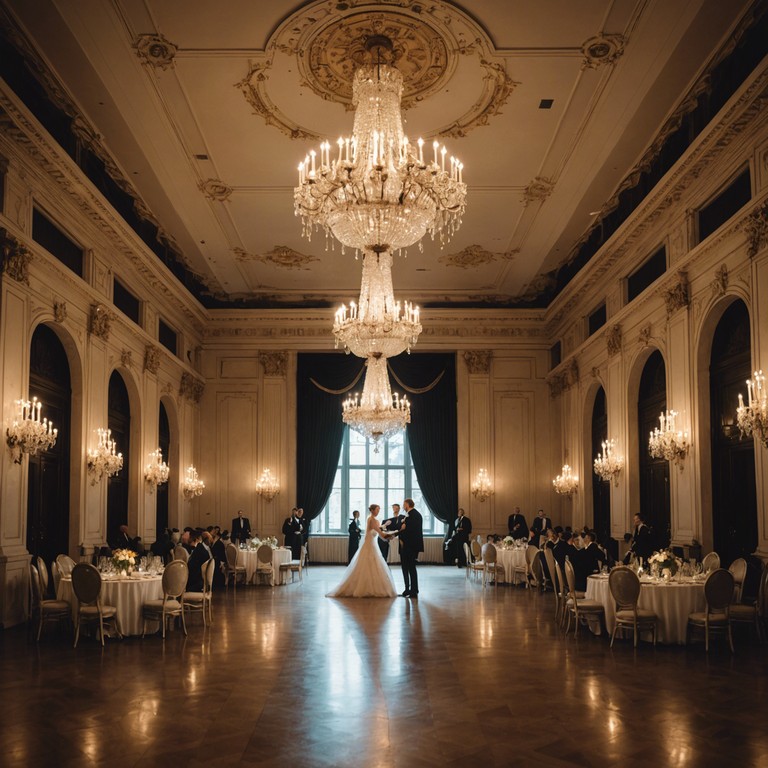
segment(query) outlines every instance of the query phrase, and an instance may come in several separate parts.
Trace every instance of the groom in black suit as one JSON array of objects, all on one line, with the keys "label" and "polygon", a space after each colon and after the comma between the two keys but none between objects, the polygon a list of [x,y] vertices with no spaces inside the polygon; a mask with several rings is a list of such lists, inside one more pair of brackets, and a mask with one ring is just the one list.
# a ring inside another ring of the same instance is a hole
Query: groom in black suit
[{"label": "groom in black suit", "polygon": [[401,563],[405,587],[402,596],[415,598],[419,595],[418,578],[416,566],[418,554],[424,551],[423,538],[423,522],[421,514],[416,510],[412,499],[404,499],[403,507],[407,516],[399,530],[399,542]]}]

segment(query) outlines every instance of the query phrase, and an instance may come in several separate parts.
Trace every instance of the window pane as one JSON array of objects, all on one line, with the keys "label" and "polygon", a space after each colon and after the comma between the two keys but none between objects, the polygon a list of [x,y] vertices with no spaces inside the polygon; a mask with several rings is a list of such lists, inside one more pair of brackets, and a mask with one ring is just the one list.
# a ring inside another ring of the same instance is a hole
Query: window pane
[{"label": "window pane", "polygon": [[388,486],[404,489],[405,483],[405,474],[403,469],[388,469]]},{"label": "window pane", "polygon": [[383,490],[385,487],[385,482],[386,470],[382,469],[371,469],[369,472],[369,487],[372,489],[379,489]]},{"label": "window pane", "polygon": [[387,502],[387,517],[390,517],[392,513],[391,505],[396,503],[401,505],[405,497],[405,493],[404,488],[394,488],[390,487],[388,491]]},{"label": "window pane", "polygon": [[403,435],[401,434],[397,435],[390,439],[389,444],[389,455],[388,459],[390,464],[400,465],[404,465],[404,454]]},{"label": "window pane", "polygon": [[328,526],[329,530],[339,529],[341,525],[341,516],[342,512],[341,497],[341,493],[334,491],[331,496],[329,505],[328,522]]},{"label": "window pane", "polygon": [[334,478],[333,489],[341,489],[342,485],[342,473],[341,468],[338,468]]},{"label": "window pane", "polygon": [[361,515],[361,520],[364,520],[367,509],[366,498],[366,492],[364,488],[360,489],[350,489],[349,494],[349,515],[351,518],[351,512],[356,509],[360,511]]},{"label": "window pane", "polygon": [[366,487],[367,471],[364,469],[349,469],[349,487],[357,489]]},{"label": "window pane", "polygon": [[386,451],[383,442],[379,447],[378,454],[374,449],[373,443],[369,447],[369,464],[374,465],[383,465],[385,462],[385,455]]},{"label": "window pane", "polygon": [[350,465],[366,465],[366,444],[360,445],[350,445]]}]

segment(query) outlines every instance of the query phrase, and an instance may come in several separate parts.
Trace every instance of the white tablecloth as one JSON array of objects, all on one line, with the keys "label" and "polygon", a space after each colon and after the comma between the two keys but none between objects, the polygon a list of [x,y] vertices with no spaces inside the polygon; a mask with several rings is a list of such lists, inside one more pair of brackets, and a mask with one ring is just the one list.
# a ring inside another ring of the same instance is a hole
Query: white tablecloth
[{"label": "white tablecloth", "polygon": [[[156,599],[163,599],[162,576],[154,576],[142,577],[137,576],[124,579],[102,579],[101,604],[113,606],[117,609],[117,614],[121,630],[124,635],[140,635],[142,631],[142,605],[146,602]],[[62,577],[57,590],[57,599],[64,600],[73,605],[73,615],[76,608],[76,602],[70,577]],[[157,623],[147,626],[153,631],[157,628]]]},{"label": "white tablecloth", "polygon": [[[658,642],[670,644],[685,644],[688,615],[693,612],[704,611],[706,606],[703,589],[704,581],[664,582],[642,580],[638,607],[644,609],[653,611],[659,618],[657,637]],[[595,575],[588,578],[587,583],[586,598],[600,601],[605,608],[606,627],[611,634],[615,625],[615,603],[610,593],[607,575]]]},{"label": "white tablecloth", "polygon": [[[273,584],[285,584],[284,575],[280,570],[280,564],[285,563],[290,563],[292,559],[291,550],[286,548],[278,548],[272,550],[272,562],[274,578]],[[238,564],[243,564],[246,568],[246,583],[255,583],[256,579],[256,573],[258,561],[257,556],[257,550],[240,550],[238,553]]]},{"label": "white tablecloth", "polygon": [[[505,549],[497,547],[497,562],[503,566],[505,574],[504,582],[511,583],[515,580],[514,575],[515,568],[526,568],[526,548],[512,549]],[[526,580],[524,574],[518,573],[517,578],[518,582]]]}]

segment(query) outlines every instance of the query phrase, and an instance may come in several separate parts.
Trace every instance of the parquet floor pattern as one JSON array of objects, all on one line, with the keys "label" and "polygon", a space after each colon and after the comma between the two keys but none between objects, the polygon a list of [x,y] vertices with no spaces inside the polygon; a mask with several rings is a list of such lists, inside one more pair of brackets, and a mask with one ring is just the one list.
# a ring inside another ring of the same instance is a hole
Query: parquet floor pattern
[{"label": "parquet floor pattern", "polygon": [[635,651],[627,639],[609,648],[607,640],[587,633],[566,637],[555,628],[553,595],[509,587],[483,589],[454,567],[421,566],[421,599],[334,600],[323,597],[341,576],[341,567],[308,568],[303,582],[277,588],[249,587],[215,595],[213,628],[204,629],[198,614],[192,620],[188,638],[175,630],[164,643],[159,636],[108,641],[104,650],[90,637],[73,650],[69,633],[50,627],[39,645],[28,641],[24,627],[0,631],[0,766],[209,766],[433,768],[439,766],[623,766],[768,766],[768,649],[744,630],[736,634],[737,653],[733,658],[720,638],[707,656],[701,643],[686,648],[643,645]]}]

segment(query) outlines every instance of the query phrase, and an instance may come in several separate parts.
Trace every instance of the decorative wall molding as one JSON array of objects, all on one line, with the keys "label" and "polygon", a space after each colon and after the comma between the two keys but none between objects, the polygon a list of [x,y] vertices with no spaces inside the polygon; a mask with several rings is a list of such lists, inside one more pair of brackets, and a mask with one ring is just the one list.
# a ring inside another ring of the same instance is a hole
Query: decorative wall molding
[{"label": "decorative wall molding", "polygon": [[638,343],[643,347],[647,347],[650,342],[652,334],[652,327],[651,323],[649,323],[640,329],[638,337]]},{"label": "decorative wall molding", "polygon": [[259,360],[265,376],[273,376],[286,377],[287,363],[288,356],[286,352],[259,352]]},{"label": "decorative wall molding", "polygon": [[689,286],[687,272],[683,271],[679,271],[674,282],[661,289],[661,294],[665,302],[667,315],[668,318],[678,310],[689,306]]},{"label": "decorative wall molding", "polygon": [[142,60],[142,64],[150,66],[153,68],[163,70],[173,67],[174,63],[174,58],[179,48],[160,34],[139,34],[132,44],[136,52],[138,57]]},{"label": "decorative wall molding", "polygon": [[622,344],[622,330],[621,325],[616,324],[607,329],[604,334],[607,352],[609,358],[613,357],[621,352]]},{"label": "decorative wall molding", "polygon": [[179,396],[184,397],[198,404],[205,390],[205,383],[188,372],[183,372],[181,376],[179,390]]},{"label": "decorative wall molding", "polygon": [[160,366],[161,354],[161,350],[157,347],[153,345],[147,345],[145,348],[144,363],[144,371],[154,374],[157,374]]},{"label": "decorative wall molding", "polygon": [[498,259],[504,261],[512,261],[519,251],[519,248],[505,252],[491,252],[477,244],[473,244],[456,253],[448,254],[443,254],[438,257],[439,262],[449,266],[465,269],[472,267],[478,267],[495,261]]},{"label": "decorative wall molding", "polygon": [[0,248],[2,252],[2,260],[0,264],[0,268],[3,274],[18,282],[29,285],[29,266],[32,260],[32,255],[29,249],[17,238],[11,234],[4,228],[0,228]]},{"label": "decorative wall molding", "polygon": [[255,261],[290,270],[296,269],[305,270],[310,269],[305,265],[320,260],[312,255],[301,253],[287,246],[280,245],[276,245],[264,255],[252,254],[239,247],[232,249],[236,260],[242,262]]},{"label": "decorative wall molding", "polygon": [[625,42],[624,36],[617,34],[607,34],[603,32],[583,42],[581,49],[584,57],[581,69],[596,68],[608,64],[613,64],[623,55]]},{"label": "decorative wall molding", "polygon": [[67,319],[68,313],[67,305],[66,301],[60,300],[54,300],[53,306],[53,310],[54,320],[58,323],[63,323]]},{"label": "decorative wall molding", "polygon": [[729,280],[728,270],[725,264],[722,264],[715,272],[711,285],[710,283],[713,298],[718,298],[724,296],[728,288]]},{"label": "decorative wall molding", "polygon": [[124,348],[121,351],[120,359],[122,367],[127,368],[132,368],[133,363],[132,356],[132,350]]},{"label": "decorative wall molding", "polygon": [[463,352],[463,358],[470,374],[489,374],[493,352],[490,350],[472,350]]},{"label": "decorative wall molding", "polygon": [[88,331],[90,335],[97,337],[105,341],[109,340],[111,326],[114,316],[104,304],[100,303],[93,303],[90,308]]},{"label": "decorative wall molding", "polygon": [[758,252],[768,244],[768,201],[749,214],[744,225],[744,229],[748,239],[748,253],[750,257],[754,257]]},{"label": "decorative wall molding", "polygon": [[209,199],[215,201],[223,202],[229,199],[233,191],[232,187],[217,179],[210,178],[199,183],[198,187],[203,194]]},{"label": "decorative wall molding", "polygon": [[554,186],[554,182],[548,178],[542,177],[535,177],[524,190],[522,201],[526,207],[532,202],[538,201],[543,202],[549,197],[553,190]]},{"label": "decorative wall molding", "polygon": [[[578,384],[580,379],[579,367],[576,358],[572,358],[553,372],[546,379],[550,389],[550,397],[554,399]],[[597,369],[593,368],[591,374],[595,377]]]}]

